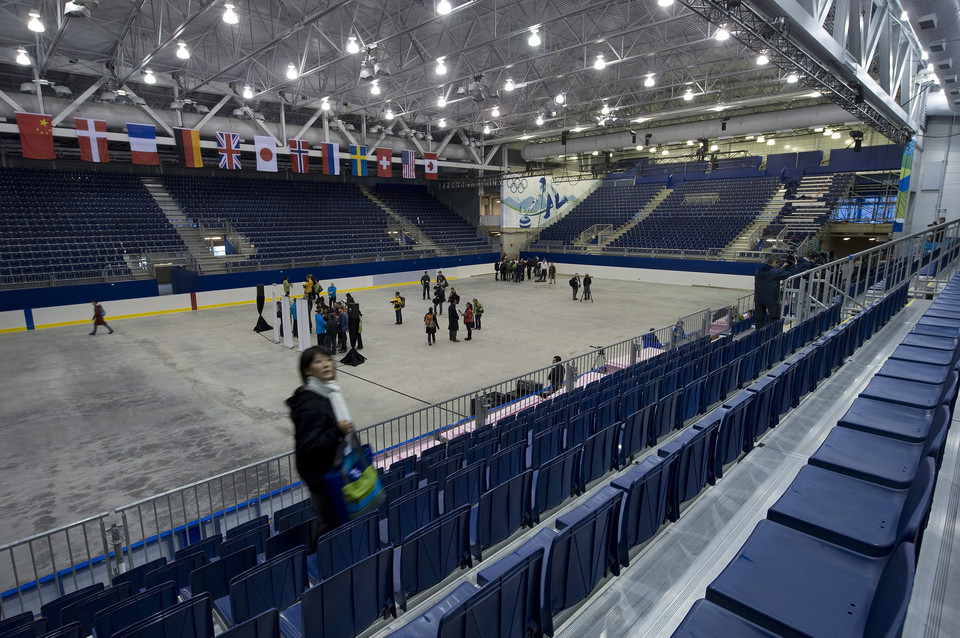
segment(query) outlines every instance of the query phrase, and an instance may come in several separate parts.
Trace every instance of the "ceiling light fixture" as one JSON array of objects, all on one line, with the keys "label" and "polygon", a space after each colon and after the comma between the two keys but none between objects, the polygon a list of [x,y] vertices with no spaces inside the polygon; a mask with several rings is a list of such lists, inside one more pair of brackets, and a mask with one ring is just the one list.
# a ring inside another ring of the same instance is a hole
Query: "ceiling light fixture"
[{"label": "ceiling light fixture", "polygon": [[190,53],[185,42],[181,41],[177,43],[178,48],[176,52],[176,56],[181,59],[185,60],[190,58]]},{"label": "ceiling light fixture", "polygon": [[448,15],[452,11],[452,7],[451,3],[447,0],[440,0],[436,7],[437,15]]},{"label": "ceiling light fixture", "polygon": [[686,101],[692,101],[694,96],[693,95],[692,89],[688,88],[685,92],[682,98]]},{"label": "ceiling light fixture", "polygon": [[832,135],[834,130],[827,128],[823,130],[823,135],[828,137]]},{"label": "ceiling light fixture", "polygon": [[555,102],[558,104],[562,104],[565,102],[565,98],[564,94],[560,93],[555,98]]},{"label": "ceiling light fixture", "polygon": [[593,65],[596,70],[601,70],[605,68],[606,64],[603,54],[598,54],[596,60]]},{"label": "ceiling light fixture", "polygon": [[657,152],[657,148],[656,146],[652,146],[647,150],[652,154],[656,154]]},{"label": "ceiling light fixture", "polygon": [[492,108],[491,112],[491,116],[494,117],[499,117],[500,115],[500,110],[498,106],[496,106]]},{"label": "ceiling light fixture", "polygon": [[[756,142],[759,143],[764,143],[766,140],[766,138],[762,135],[756,137]],[[749,140],[749,135],[748,138]]]},{"label": "ceiling light fixture", "polygon": [[504,90],[509,92],[512,91],[516,88],[514,83],[512,79],[511,78],[507,78],[504,85]]},{"label": "ceiling light fixture", "polygon": [[156,79],[151,69],[145,69],[145,74],[143,79],[145,83],[150,84],[156,84]]},{"label": "ceiling light fixture", "polygon": [[661,154],[665,156],[668,155],[669,155],[669,149],[663,149],[661,152]]},{"label": "ceiling light fixture", "polygon": [[715,32],[715,39],[720,42],[728,40],[731,36],[730,32],[727,30],[726,25],[721,25],[719,29]]},{"label": "ceiling light fixture", "polygon": [[658,0],[658,5],[665,8],[671,6],[674,2],[674,0]]},{"label": "ceiling light fixture", "polygon": [[636,151],[642,151],[644,147],[642,146],[644,145],[637,145],[635,148]]},{"label": "ceiling light fixture", "polygon": [[346,48],[347,52],[351,54],[357,54],[360,50],[359,44],[357,42],[357,38],[354,36],[348,36],[348,42]]},{"label": "ceiling light fixture", "polygon": [[18,54],[16,58],[16,62],[21,65],[30,65],[31,63],[26,51],[22,46],[16,50]]},{"label": "ceiling light fixture", "polygon": [[688,146],[692,146],[696,143],[692,140],[687,140],[686,145]]},{"label": "ceiling light fixture", "polygon": [[796,73],[789,73],[786,79],[786,82],[792,84],[797,83],[799,79]]},{"label": "ceiling light fixture", "polygon": [[235,25],[239,22],[239,18],[234,10],[235,9],[235,5],[228,3],[224,4],[223,22],[231,25]]},{"label": "ceiling light fixture", "polygon": [[719,146],[716,144],[714,144],[710,146],[710,150],[711,152],[715,152],[719,150]]},{"label": "ceiling light fixture", "polygon": [[447,102],[446,101],[444,96],[440,96],[437,101],[437,105],[440,109],[445,107]]},{"label": "ceiling light fixture", "polygon": [[490,134],[491,130],[489,125],[487,124],[485,124],[482,130],[484,131],[482,132],[486,135]]},{"label": "ceiling light fixture", "polygon": [[46,30],[40,19],[40,14],[37,10],[33,10],[28,13],[29,20],[27,25],[30,30],[38,33],[42,33]]},{"label": "ceiling light fixture", "polygon": [[769,64],[769,57],[765,52],[761,52],[756,59],[756,64],[759,66],[763,66]]},{"label": "ceiling light fixture", "polygon": [[538,115],[535,121],[535,122],[538,126],[542,126],[544,122],[543,117],[539,115]]},{"label": "ceiling light fixture", "polygon": [[445,118],[440,118],[438,121],[438,128],[445,128],[446,126],[446,122]]},{"label": "ceiling light fixture", "polygon": [[841,134],[839,132],[835,132],[831,135],[831,139],[835,139],[833,140],[839,139],[841,138]]},{"label": "ceiling light fixture", "polygon": [[929,59],[929,55],[927,51],[926,50],[922,50],[921,53],[921,59],[923,60],[927,60]]},{"label": "ceiling light fixture", "polygon": [[655,78],[654,74],[650,73],[646,77],[644,81],[644,86],[649,88],[655,86]]},{"label": "ceiling light fixture", "polygon": [[287,68],[286,75],[287,79],[293,80],[298,77],[298,73],[296,68],[294,64],[290,63]]},{"label": "ceiling light fixture", "polygon": [[747,140],[751,140],[755,139],[755,136],[753,135],[746,135],[745,138]]},{"label": "ceiling light fixture", "polygon": [[435,73],[439,75],[443,75],[447,73],[447,69],[444,63],[445,57],[442,56],[437,58],[437,64],[435,69]]},{"label": "ceiling light fixture", "polygon": [[541,39],[538,33],[538,27],[530,27],[530,35],[528,39],[528,45],[532,47],[540,46],[541,42]]},{"label": "ceiling light fixture", "polygon": [[394,117],[394,113],[391,108],[387,108],[385,112],[384,116],[386,120],[392,120]]},{"label": "ceiling light fixture", "polygon": [[822,97],[822,93],[819,91],[814,91],[808,94],[807,93],[807,97],[812,98],[818,98]]},{"label": "ceiling light fixture", "polygon": [[596,150],[592,152],[591,155],[595,156],[599,155],[599,151]]},{"label": "ceiling light fixture", "polygon": [[253,93],[251,88],[249,85],[245,85],[243,89],[243,94],[242,94],[244,99],[252,99],[253,97]]},{"label": "ceiling light fixture", "polygon": [[381,94],[381,90],[379,86],[378,80],[373,80],[371,84],[371,94],[374,95],[379,95]]},{"label": "ceiling light fixture", "polygon": [[329,111],[331,110],[331,106],[327,98],[322,98],[321,105],[321,109],[324,111]]},{"label": "ceiling light fixture", "polygon": [[604,102],[602,107],[601,110],[601,114],[606,115],[610,113],[610,108],[606,102]]},{"label": "ceiling light fixture", "polygon": [[774,139],[770,139],[765,143],[769,146],[772,146],[776,144],[776,142]]}]

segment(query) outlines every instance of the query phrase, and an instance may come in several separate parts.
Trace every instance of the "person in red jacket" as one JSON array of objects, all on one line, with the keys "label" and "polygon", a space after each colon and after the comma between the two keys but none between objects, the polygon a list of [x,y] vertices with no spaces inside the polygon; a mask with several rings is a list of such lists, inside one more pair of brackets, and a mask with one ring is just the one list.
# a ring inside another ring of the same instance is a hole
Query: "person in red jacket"
[{"label": "person in red jacket", "polygon": [[463,313],[463,318],[464,324],[467,330],[467,336],[465,340],[468,341],[472,339],[472,331],[474,324],[474,316],[472,303],[468,302]]},{"label": "person in red jacket", "polygon": [[100,304],[94,299],[92,302],[94,308],[93,323],[93,330],[88,334],[95,335],[99,326],[105,326],[111,335],[115,331],[107,324],[104,318],[105,314],[104,310]]}]

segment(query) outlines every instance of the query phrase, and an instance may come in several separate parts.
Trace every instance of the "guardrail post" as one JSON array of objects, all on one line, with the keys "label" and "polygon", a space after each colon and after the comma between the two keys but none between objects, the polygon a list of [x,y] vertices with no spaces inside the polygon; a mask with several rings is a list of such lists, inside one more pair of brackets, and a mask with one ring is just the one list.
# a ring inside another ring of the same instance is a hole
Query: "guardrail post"
[{"label": "guardrail post", "polygon": [[477,395],[474,400],[475,410],[475,429],[478,429],[485,425],[485,422],[489,406],[488,405],[488,399],[486,395]]},{"label": "guardrail post", "polygon": [[112,523],[109,530],[111,539],[110,542],[113,546],[114,555],[116,563],[116,574],[123,574],[126,570],[126,566],[124,561],[123,548],[124,538],[121,533],[121,528],[116,523]]},{"label": "guardrail post", "polygon": [[565,385],[567,393],[573,392],[576,386],[577,374],[577,369],[573,362],[569,362],[566,364]]},{"label": "guardrail post", "polygon": [[631,367],[636,365],[639,359],[639,353],[642,348],[637,342],[638,341],[633,340],[630,344],[630,365]]}]

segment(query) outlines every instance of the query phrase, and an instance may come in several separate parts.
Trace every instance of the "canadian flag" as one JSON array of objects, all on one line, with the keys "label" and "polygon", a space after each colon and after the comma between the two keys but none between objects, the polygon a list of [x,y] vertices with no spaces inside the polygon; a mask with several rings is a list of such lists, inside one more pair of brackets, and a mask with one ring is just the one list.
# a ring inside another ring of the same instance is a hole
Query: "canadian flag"
[{"label": "canadian flag", "polygon": [[378,177],[384,177],[388,178],[392,177],[392,149],[388,148],[376,148],[377,162],[377,173]]},{"label": "canadian flag", "polygon": [[81,160],[98,163],[110,161],[107,139],[106,121],[84,118],[74,118],[75,126],[81,153]]},{"label": "canadian flag", "polygon": [[254,136],[254,142],[257,164],[257,170],[265,172],[277,172],[277,167],[276,144],[274,138],[269,136]]},{"label": "canadian flag", "polygon": [[424,161],[425,178],[434,180],[438,179],[438,159],[436,153],[423,153]]}]

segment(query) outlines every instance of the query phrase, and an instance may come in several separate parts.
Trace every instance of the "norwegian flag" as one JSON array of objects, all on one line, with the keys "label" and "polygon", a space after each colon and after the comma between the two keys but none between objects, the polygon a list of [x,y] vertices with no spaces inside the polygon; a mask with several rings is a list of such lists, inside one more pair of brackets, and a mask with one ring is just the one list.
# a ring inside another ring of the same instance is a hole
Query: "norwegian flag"
[{"label": "norwegian flag", "polygon": [[223,169],[232,170],[241,170],[241,161],[239,145],[240,139],[238,134],[221,132],[216,132],[219,157],[219,167]]},{"label": "norwegian flag", "polygon": [[309,145],[308,141],[300,139],[290,139],[289,142],[292,168],[293,172],[304,174],[309,172]]},{"label": "norwegian flag", "polygon": [[415,153],[411,150],[402,150],[402,174],[405,179],[416,179],[415,164]]},{"label": "norwegian flag", "polygon": [[73,118],[80,148],[82,161],[99,163],[110,161],[107,142],[106,121],[86,118]]}]

